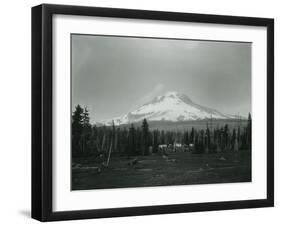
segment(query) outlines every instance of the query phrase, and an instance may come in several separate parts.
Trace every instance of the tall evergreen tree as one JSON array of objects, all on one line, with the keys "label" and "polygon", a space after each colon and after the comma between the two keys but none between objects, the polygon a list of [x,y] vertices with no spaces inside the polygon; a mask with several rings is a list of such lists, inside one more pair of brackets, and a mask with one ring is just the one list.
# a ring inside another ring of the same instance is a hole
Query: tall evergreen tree
[{"label": "tall evergreen tree", "polygon": [[146,119],[144,119],[142,125],[142,154],[144,155],[148,155],[149,153],[149,127],[148,123]]},{"label": "tall evergreen tree", "polygon": [[119,127],[118,127],[116,131],[116,135],[115,150],[117,152],[121,152],[121,131]]},{"label": "tall evergreen tree", "polygon": [[208,153],[209,153],[211,145],[211,141],[210,130],[207,126],[207,128],[205,132],[205,152]]},{"label": "tall evergreen tree", "polygon": [[136,155],[136,131],[133,124],[131,124],[131,126],[129,130],[128,141],[128,154],[127,152],[128,157],[131,156]]},{"label": "tall evergreen tree", "polygon": [[225,124],[223,131],[223,145],[225,152],[228,148],[229,144],[229,131],[228,124]]},{"label": "tall evergreen tree", "polygon": [[165,133],[164,129],[163,131],[162,129],[160,136],[160,143],[162,144],[166,144]]},{"label": "tall evergreen tree", "polygon": [[138,127],[136,130],[136,149],[137,155],[141,155],[142,153],[142,132],[141,128]]},{"label": "tall evergreen tree", "polygon": [[116,143],[116,129],[114,121],[112,121],[112,132],[111,137],[112,147],[112,151],[116,150],[115,149]]},{"label": "tall evergreen tree", "polygon": [[85,107],[83,112],[82,115],[82,124],[83,124],[81,145],[82,151],[82,153],[87,154],[89,154],[91,150],[90,151],[91,136],[92,134],[90,121],[88,109]]},{"label": "tall evergreen tree", "polygon": [[153,147],[153,151],[155,154],[158,150],[158,146],[160,142],[160,134],[158,130],[154,130],[152,134],[153,138],[152,141],[153,139],[152,149]]},{"label": "tall evergreen tree", "polygon": [[237,140],[238,150],[240,148],[241,144],[241,136],[240,127],[239,125],[237,132]]},{"label": "tall evergreen tree", "polygon": [[251,113],[249,113],[248,116],[247,132],[247,145],[250,150],[251,150],[252,136],[252,120]]},{"label": "tall evergreen tree", "polygon": [[184,136],[183,140],[183,143],[187,145],[189,144],[189,135],[188,131],[185,131],[184,134],[183,138]]},{"label": "tall evergreen tree", "polygon": [[82,151],[81,146],[81,142],[83,127],[83,110],[80,105],[77,105],[72,115],[72,156],[74,157],[79,155]]},{"label": "tall evergreen tree", "polygon": [[193,127],[192,127],[190,135],[190,143],[195,144],[195,131]]},{"label": "tall evergreen tree", "polygon": [[89,146],[91,153],[92,154],[97,154],[98,150],[98,130],[96,125],[92,126],[90,139]]}]

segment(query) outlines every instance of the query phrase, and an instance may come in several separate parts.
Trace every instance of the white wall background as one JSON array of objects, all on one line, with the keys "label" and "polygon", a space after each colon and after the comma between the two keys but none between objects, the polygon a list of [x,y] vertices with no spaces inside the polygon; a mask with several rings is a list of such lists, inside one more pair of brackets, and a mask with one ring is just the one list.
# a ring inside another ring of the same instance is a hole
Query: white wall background
[{"label": "white wall background", "polygon": [[[14,0],[14,1],[1,1],[1,10],[0,61],[0,120],[0,139],[1,143],[0,154],[0,225],[38,225],[38,222],[30,218],[31,162],[31,77],[31,11],[30,7],[44,2],[32,0],[25,1]],[[277,63],[281,61],[280,51],[281,29],[280,31],[281,18],[279,1],[269,0],[260,1],[254,0],[213,0],[209,1],[197,0],[171,0],[167,1],[153,0],[98,0],[94,1],[86,0],[52,0],[44,3],[81,5],[111,7],[144,9],[151,10],[177,11],[197,13],[202,13],[275,18],[275,116],[275,164],[275,187],[276,191],[275,208],[269,208],[207,212],[161,215],[91,220],[60,222],[52,223],[58,225],[135,225],[197,225],[251,225],[257,225],[276,224],[280,220],[281,206],[281,198],[280,194],[281,186],[281,165],[277,163],[281,156],[279,150],[281,146],[281,130],[277,128],[281,126],[281,104],[277,102],[281,96],[281,80],[279,76],[281,68]]]}]

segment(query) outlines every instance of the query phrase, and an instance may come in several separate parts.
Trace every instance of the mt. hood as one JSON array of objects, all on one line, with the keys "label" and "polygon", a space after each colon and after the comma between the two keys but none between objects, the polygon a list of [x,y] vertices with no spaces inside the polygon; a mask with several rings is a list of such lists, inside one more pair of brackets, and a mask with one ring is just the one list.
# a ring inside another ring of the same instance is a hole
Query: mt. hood
[{"label": "mt. hood", "polygon": [[101,123],[107,125],[112,125],[113,120],[115,125],[120,125],[125,124],[136,123],[141,121],[145,118],[149,121],[170,121],[174,122],[195,120],[210,119],[210,118],[217,119],[231,119],[235,117],[231,115],[224,114],[214,109],[202,106],[193,102],[187,95],[174,92],[169,92],[164,95],[155,97],[153,100],[143,105],[137,109],[126,114],[122,116],[100,122]]}]

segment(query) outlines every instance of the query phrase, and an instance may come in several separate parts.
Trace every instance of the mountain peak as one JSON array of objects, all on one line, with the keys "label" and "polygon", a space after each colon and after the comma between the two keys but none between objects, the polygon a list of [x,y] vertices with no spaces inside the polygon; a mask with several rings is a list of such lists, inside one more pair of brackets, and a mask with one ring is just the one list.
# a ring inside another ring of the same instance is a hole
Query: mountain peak
[{"label": "mountain peak", "polygon": [[162,95],[158,96],[153,99],[149,102],[143,105],[137,109],[128,113],[123,116],[108,120],[104,121],[103,124],[112,124],[112,120],[117,125],[134,123],[142,121],[145,118],[151,121],[173,121],[175,122],[180,121],[184,121],[206,119],[210,118],[219,119],[229,119],[230,116],[221,113],[217,110],[202,106],[193,102],[187,95],[174,91],[170,91]]},{"label": "mountain peak", "polygon": [[174,98],[178,99],[187,104],[193,103],[191,99],[185,94],[174,91],[170,91],[168,92],[162,96],[170,98]]}]

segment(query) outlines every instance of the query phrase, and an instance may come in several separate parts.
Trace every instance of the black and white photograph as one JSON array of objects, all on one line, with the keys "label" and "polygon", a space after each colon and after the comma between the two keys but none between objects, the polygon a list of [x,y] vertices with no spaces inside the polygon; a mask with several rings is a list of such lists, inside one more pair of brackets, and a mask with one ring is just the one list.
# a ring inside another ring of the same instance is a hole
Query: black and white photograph
[{"label": "black and white photograph", "polygon": [[82,190],[187,185],[223,183],[252,182],[252,86],[252,42],[177,39],[167,38],[97,35],[93,34],[73,34],[71,36],[71,179],[71,190]]},{"label": "black and white photograph", "polygon": [[[274,207],[274,17],[257,17],[253,14],[215,10],[208,15],[195,9],[171,7],[153,8],[150,1],[147,8],[113,7],[43,4],[32,7],[31,58],[32,91],[31,144],[31,218],[41,221],[54,221],[151,215],[269,207]],[[252,212],[248,209],[246,222],[268,222],[272,215],[257,214],[258,210]],[[240,222],[229,220],[229,214],[221,211],[220,222],[229,222],[236,226]],[[198,214],[188,214],[188,222],[199,222]],[[186,221],[177,214],[168,224]],[[215,216],[210,212],[211,218],[202,218],[205,225]],[[240,211],[235,211],[235,219],[241,219],[236,215]],[[262,221],[255,216],[265,216]],[[9,110],[5,118],[11,118]],[[12,140],[22,137],[13,135]],[[9,142],[9,146],[18,143]]]}]

